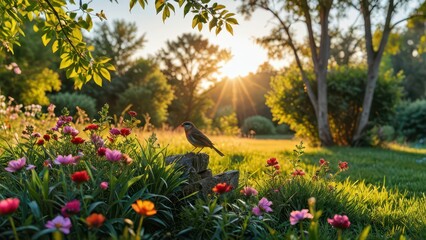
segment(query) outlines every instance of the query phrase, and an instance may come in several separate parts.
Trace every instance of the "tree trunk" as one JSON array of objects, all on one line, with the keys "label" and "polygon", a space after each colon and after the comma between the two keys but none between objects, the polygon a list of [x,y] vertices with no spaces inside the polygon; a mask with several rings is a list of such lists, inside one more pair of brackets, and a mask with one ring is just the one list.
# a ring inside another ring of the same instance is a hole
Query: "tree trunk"
[{"label": "tree trunk", "polygon": [[334,145],[334,142],[331,133],[329,125],[328,116],[328,109],[327,92],[327,88],[326,75],[327,70],[326,68],[317,76],[318,86],[318,113],[317,117],[318,125],[318,132],[320,141],[322,146],[330,146]]}]

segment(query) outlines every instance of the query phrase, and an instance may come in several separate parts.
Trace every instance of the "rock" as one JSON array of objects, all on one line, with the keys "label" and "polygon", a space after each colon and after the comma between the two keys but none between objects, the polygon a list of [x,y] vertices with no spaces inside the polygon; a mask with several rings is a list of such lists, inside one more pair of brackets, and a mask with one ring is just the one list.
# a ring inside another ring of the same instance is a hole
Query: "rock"
[{"label": "rock", "polygon": [[186,196],[194,192],[199,191],[203,196],[207,196],[208,194],[212,194],[212,188],[217,185],[216,184],[225,182],[232,186],[234,190],[235,189],[238,188],[239,176],[239,171],[235,170],[231,170],[211,177],[204,178],[187,186],[185,186],[183,190]]},{"label": "rock", "polygon": [[208,155],[204,153],[200,153],[196,154],[191,152],[191,153],[175,155],[170,156],[166,157],[165,162],[166,160],[166,164],[170,164],[174,162],[175,162],[177,166],[183,166],[187,171],[191,172],[200,173],[206,171],[208,167],[209,161],[209,155]]}]

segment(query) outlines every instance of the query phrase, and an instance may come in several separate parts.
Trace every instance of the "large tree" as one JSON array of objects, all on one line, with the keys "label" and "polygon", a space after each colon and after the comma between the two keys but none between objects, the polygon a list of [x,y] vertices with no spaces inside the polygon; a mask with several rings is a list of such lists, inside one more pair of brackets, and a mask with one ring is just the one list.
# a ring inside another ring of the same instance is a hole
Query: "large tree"
[{"label": "large tree", "polygon": [[[107,56],[96,56],[92,54],[93,49],[83,39],[82,30],[90,31],[93,27],[92,16],[106,21],[107,17],[103,10],[97,12],[89,6],[92,1],[58,0],[30,1],[26,0],[1,0],[0,5],[0,46],[0,50],[5,50],[13,54],[15,46],[19,46],[25,36],[22,27],[26,22],[34,22],[34,30],[42,33],[42,41],[45,46],[51,44],[52,52],[59,52],[61,60],[60,68],[65,69],[67,78],[74,79],[75,86],[80,88],[86,83],[93,79],[97,84],[101,84],[103,79],[111,80],[110,71],[115,69]],[[157,13],[161,13],[163,22],[171,16],[171,12],[175,12],[175,7],[182,7],[185,16],[190,12],[193,16],[192,27],[201,30],[204,24],[209,24],[209,30],[215,29],[218,34],[224,27],[228,32],[233,33],[232,25],[238,24],[233,14],[228,11],[224,5],[213,3],[208,0],[185,0],[173,1],[155,0],[153,2]],[[148,0],[129,0],[129,9],[132,10],[137,2],[143,9],[148,4]]]},{"label": "large tree", "polygon": [[169,123],[175,126],[186,120],[190,120],[195,121],[200,118],[200,110],[205,108],[206,100],[203,93],[206,84],[216,81],[215,73],[218,72],[223,63],[229,60],[231,56],[230,52],[210,43],[200,35],[192,34],[183,34],[174,41],[167,41],[166,47],[160,50],[159,54],[159,59],[162,64],[163,72],[173,88],[175,94],[175,98],[169,110],[171,118]]},{"label": "large tree", "polygon": [[[367,64],[368,68],[366,84],[362,108],[362,112],[358,120],[356,132],[353,137],[353,144],[357,144],[362,139],[369,120],[374,94],[379,73],[380,64],[391,33],[399,23],[403,22],[409,18],[424,17],[424,13],[420,12],[413,14],[407,18],[395,19],[399,9],[404,9],[405,5],[410,2],[406,0],[390,0],[386,1],[372,0],[360,0],[358,5],[352,5],[361,12],[364,24],[364,30],[365,46],[367,58]],[[374,44],[374,32],[379,32],[380,36],[378,39],[377,44]],[[384,18],[384,22],[375,23],[373,19],[377,19],[378,15]]]},{"label": "large tree", "polygon": [[146,41],[144,33],[142,36],[137,36],[138,29],[135,22],[127,22],[123,20],[114,20],[110,27],[105,21],[94,30],[94,37],[89,40],[94,45],[96,54],[101,55],[110,56],[111,62],[117,70],[117,75],[123,75],[130,66],[132,62],[131,58],[137,50],[141,49]]},{"label": "large tree", "polygon": [[[328,117],[327,86],[326,78],[327,78],[328,61],[330,57],[330,35],[329,30],[330,12],[334,4],[340,1],[326,0],[311,1],[305,0],[284,1],[274,0],[242,0],[242,4],[239,11],[249,18],[255,10],[260,9],[264,10],[270,13],[273,17],[275,25],[268,36],[258,39],[259,43],[268,48],[270,55],[277,58],[283,58],[285,51],[290,52],[293,56],[299,70],[311,103],[315,112],[318,130],[318,135],[322,146],[329,146],[334,144],[330,129]],[[307,50],[303,45],[307,42],[301,41],[297,41],[295,34],[295,26],[301,23],[306,26],[310,60],[303,57]],[[317,91],[315,91],[307,76],[307,71],[310,65],[313,67],[317,84]]]}]

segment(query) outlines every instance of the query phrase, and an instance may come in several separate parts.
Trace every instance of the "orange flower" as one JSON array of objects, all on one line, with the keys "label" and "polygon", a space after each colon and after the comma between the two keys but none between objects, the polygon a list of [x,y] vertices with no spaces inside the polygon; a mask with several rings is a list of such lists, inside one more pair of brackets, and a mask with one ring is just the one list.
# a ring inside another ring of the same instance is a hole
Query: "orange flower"
[{"label": "orange flower", "polygon": [[102,214],[93,213],[87,217],[86,220],[86,224],[87,224],[89,228],[98,228],[103,225],[103,224],[106,219]]},{"label": "orange flower", "polygon": [[228,192],[232,190],[232,186],[227,184],[228,183],[224,182],[222,183],[218,183],[214,188],[213,186],[212,191],[216,193],[221,194]]},{"label": "orange flower", "polygon": [[145,216],[151,216],[156,214],[157,213],[157,209],[156,211],[155,207],[154,203],[148,200],[143,200],[145,201],[139,200],[137,200],[136,203],[132,204],[132,207],[135,211],[137,213],[140,215]]}]

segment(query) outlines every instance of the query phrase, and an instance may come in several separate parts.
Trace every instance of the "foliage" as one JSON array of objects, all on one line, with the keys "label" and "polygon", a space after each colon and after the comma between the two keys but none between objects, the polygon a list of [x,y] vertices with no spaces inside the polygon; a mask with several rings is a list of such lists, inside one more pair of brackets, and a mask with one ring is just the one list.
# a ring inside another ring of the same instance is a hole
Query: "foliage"
[{"label": "foliage", "polygon": [[267,134],[274,134],[275,132],[275,127],[270,119],[266,118],[262,116],[256,115],[257,116],[252,116],[245,119],[242,126],[242,132],[245,134],[250,134],[251,130],[255,131],[255,134],[260,134],[258,135]]},{"label": "foliage", "polygon": [[[183,122],[189,120],[198,126],[205,124],[203,113],[208,106],[209,102],[202,93],[204,84],[215,82],[216,78],[214,74],[218,72],[222,64],[230,59],[230,52],[210,43],[200,35],[190,34],[183,34],[174,41],[167,41],[167,47],[160,50],[159,54],[162,70],[168,81],[173,87],[175,97],[169,109],[170,116],[169,123],[175,127],[179,125]],[[211,118],[212,116],[206,116]]]},{"label": "foliage", "polygon": [[[17,234],[23,238],[30,236],[34,238],[47,238],[52,233],[54,237],[55,229],[46,228],[45,223],[59,214],[71,219],[72,228],[68,237],[82,239],[114,238],[123,237],[130,231],[134,232],[132,224],[128,225],[129,221],[136,221],[139,217],[132,209],[132,204],[139,199],[149,199],[155,203],[157,214],[144,220],[145,234],[152,234],[155,230],[171,226],[173,222],[173,200],[185,180],[180,170],[172,165],[166,165],[164,159],[164,149],[159,146],[155,134],[151,135],[144,144],[139,143],[131,134],[131,128],[134,124],[133,119],[125,120],[127,132],[122,130],[120,135],[108,133],[111,128],[107,108],[104,108],[95,124],[89,124],[81,134],[75,129],[69,116],[65,115],[60,116],[53,130],[48,130],[42,135],[34,131],[33,126],[27,126],[16,145],[5,141],[5,150],[0,157],[0,166],[10,166],[10,160],[23,158],[27,161],[14,172],[7,171],[2,168],[0,179],[2,180],[0,198],[20,197],[19,214],[15,215],[13,221],[18,228]],[[93,213],[101,213],[107,220],[95,228],[91,228],[86,217]],[[14,235],[8,222],[2,221],[0,225],[0,238],[10,238]],[[70,213],[64,212],[65,204],[75,199],[80,203],[78,208]],[[109,156],[113,150],[118,158]],[[82,138],[83,142],[74,142],[78,138]],[[106,130],[108,135],[102,135]],[[104,155],[100,152],[103,147]],[[75,176],[79,171],[80,177]],[[66,163],[63,158],[68,158]],[[81,172],[86,172],[85,177]]]},{"label": "foliage", "polygon": [[290,129],[289,125],[285,124],[280,124],[276,126],[276,133],[279,134],[290,134],[295,133]]},{"label": "foliage", "polygon": [[213,127],[218,129],[219,130],[221,134],[228,135],[238,135],[239,131],[238,124],[238,122],[236,114],[230,105],[226,107],[222,108],[217,111],[213,120]]},{"label": "foliage", "polygon": [[[11,0],[1,1],[0,8],[1,17],[0,40],[3,43],[0,48],[13,53],[16,45],[19,46],[21,42],[21,38],[25,37],[22,27],[26,22],[34,22],[34,31],[40,31],[42,34],[42,41],[45,46],[50,45],[52,52],[59,52],[61,60],[60,69],[65,69],[67,78],[74,79],[76,87],[80,88],[86,83],[93,79],[96,84],[100,85],[103,79],[110,80],[111,76],[109,71],[115,70],[114,66],[109,63],[110,59],[104,56],[97,57],[92,54],[93,48],[86,43],[83,39],[82,31],[86,30],[89,31],[93,28],[93,22],[92,18],[95,16],[101,20],[106,20],[107,18],[103,10],[95,14],[94,9],[90,8],[90,3],[77,3],[73,0],[67,2],[59,0],[50,0],[41,2],[22,0],[17,1]],[[210,0],[202,1],[193,1],[181,0],[176,3],[179,7],[183,7],[184,15],[190,12],[194,15],[192,23],[192,28],[197,27],[200,31],[204,24],[209,24],[209,30],[216,28],[216,35],[225,27],[228,32],[233,33],[232,25],[239,24],[234,17],[235,14],[229,12],[224,5],[214,3],[209,6]],[[170,17],[170,13],[175,11],[175,5],[167,1],[155,0],[155,7],[158,13],[162,12],[162,17],[163,21]],[[149,1],[145,0],[130,0],[129,4],[130,10],[134,8],[137,1],[144,10]],[[68,11],[70,6],[79,10]]]},{"label": "foliage", "polygon": [[77,93],[59,93],[54,95],[49,96],[51,102],[56,106],[55,112],[58,116],[60,114],[62,109],[67,108],[71,116],[75,116],[77,112],[76,106],[82,109],[92,118],[96,113],[96,100],[86,95]]},{"label": "foliage", "polygon": [[426,113],[426,100],[417,100],[413,102],[405,102],[401,103],[398,107],[395,121],[395,125],[397,132],[401,134],[409,141],[414,141],[418,139],[426,137],[426,125],[425,121]]},{"label": "foliage", "polygon": [[387,125],[383,125],[385,126],[375,126],[368,132],[368,136],[370,143],[370,145],[375,146],[381,145],[384,143],[389,142],[395,139],[395,130],[393,126]]},{"label": "foliage", "polygon": [[131,58],[134,54],[136,50],[143,48],[144,44],[146,43],[145,34],[139,37],[136,35],[138,31],[136,23],[129,23],[123,20],[114,20],[110,28],[106,22],[101,23],[94,31],[94,37],[89,40],[95,46],[95,54],[99,55],[110,56],[111,62],[115,67],[119,75],[123,75],[132,64]]},{"label": "foliage", "polygon": [[[356,129],[356,122],[361,112],[362,100],[359,96],[363,94],[363,92],[366,76],[366,70],[362,67],[339,67],[329,71],[327,80],[328,88],[330,125],[334,141],[341,145],[347,145],[351,143],[353,135]],[[303,84],[298,73],[293,69],[289,69],[284,76],[278,76],[272,80],[271,85],[273,90],[267,95],[267,104],[272,108],[273,118],[281,123],[286,123],[290,125],[291,129],[295,129],[298,136],[302,136],[308,139],[315,144],[318,140],[315,118],[315,113],[309,102],[306,92],[303,89]],[[370,119],[371,127],[375,124],[388,124],[390,123],[397,104],[401,96],[401,90],[400,85],[402,77],[401,75],[392,76],[392,72],[380,73],[372,106]]]}]

